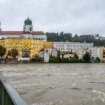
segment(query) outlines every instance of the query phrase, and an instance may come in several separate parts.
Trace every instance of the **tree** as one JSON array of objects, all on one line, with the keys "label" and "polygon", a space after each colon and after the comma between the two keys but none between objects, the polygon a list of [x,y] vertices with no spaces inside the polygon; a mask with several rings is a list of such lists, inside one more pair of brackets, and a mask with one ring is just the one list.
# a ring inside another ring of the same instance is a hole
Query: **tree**
[{"label": "tree", "polygon": [[9,51],[7,55],[10,56],[14,57],[13,58],[13,59],[17,59],[16,58],[19,54],[17,49],[13,49]]},{"label": "tree", "polygon": [[60,51],[58,51],[57,54],[57,59],[60,63],[61,60],[60,55]]},{"label": "tree", "polygon": [[2,58],[6,53],[6,48],[1,46],[0,47],[0,54],[1,60]]},{"label": "tree", "polygon": [[75,53],[74,56],[74,58],[79,59],[78,55]]},{"label": "tree", "polygon": [[90,52],[86,52],[83,56],[83,58],[84,62],[89,63],[90,63],[91,59],[91,57],[89,53]]}]

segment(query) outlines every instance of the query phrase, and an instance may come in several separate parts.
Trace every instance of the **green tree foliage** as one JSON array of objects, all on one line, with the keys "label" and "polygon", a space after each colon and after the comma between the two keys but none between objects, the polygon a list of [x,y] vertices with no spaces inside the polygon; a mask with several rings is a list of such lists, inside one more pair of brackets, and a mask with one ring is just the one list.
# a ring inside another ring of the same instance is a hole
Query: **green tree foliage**
[{"label": "green tree foliage", "polygon": [[53,41],[51,42],[56,41],[54,42],[59,41],[71,41],[72,39],[72,34],[70,33],[65,33],[61,32],[60,34],[58,33],[48,33],[47,31],[46,36],[47,34],[47,40],[49,41]]},{"label": "green tree foliage", "polygon": [[7,55],[13,57],[13,59],[17,59],[16,58],[19,54],[17,49],[13,49],[9,51],[8,51]]},{"label": "green tree foliage", "polygon": [[57,59],[60,63],[61,60],[60,55],[60,51],[58,51],[57,54]]},{"label": "green tree foliage", "polygon": [[83,56],[83,58],[84,62],[89,63],[91,62],[91,57],[89,53],[90,52],[86,52]]},{"label": "green tree foliage", "polygon": [[75,53],[74,56],[74,58],[79,59],[78,55]]},{"label": "green tree foliage", "polygon": [[[46,33],[48,41],[55,42],[53,41],[58,42],[56,41],[61,42],[61,41],[66,42],[64,41],[73,42],[84,42],[84,41],[88,43],[94,43],[94,46],[99,46],[97,47],[104,46],[105,48],[105,40],[95,39],[95,35],[80,35],[79,37],[77,34],[73,37],[71,33],[66,33],[62,32],[60,33],[56,33],[52,32],[54,33],[47,33],[49,32]],[[97,33],[96,35],[99,36]]]},{"label": "green tree foliage", "polygon": [[55,57],[50,56],[49,61],[51,63],[59,63],[58,59],[59,58]]},{"label": "green tree foliage", "polygon": [[0,57],[2,58],[6,53],[6,48],[1,46],[0,47]]}]

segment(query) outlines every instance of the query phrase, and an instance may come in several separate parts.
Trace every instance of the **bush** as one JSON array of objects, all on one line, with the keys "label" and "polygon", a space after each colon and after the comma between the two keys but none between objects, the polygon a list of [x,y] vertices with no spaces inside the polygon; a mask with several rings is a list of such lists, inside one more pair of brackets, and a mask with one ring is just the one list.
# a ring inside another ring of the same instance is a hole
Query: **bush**
[{"label": "bush", "polygon": [[52,63],[58,63],[59,62],[57,58],[58,57],[50,57],[49,62]]},{"label": "bush", "polygon": [[40,56],[35,56],[35,60],[34,58],[35,62],[43,62],[43,58],[39,57]]}]

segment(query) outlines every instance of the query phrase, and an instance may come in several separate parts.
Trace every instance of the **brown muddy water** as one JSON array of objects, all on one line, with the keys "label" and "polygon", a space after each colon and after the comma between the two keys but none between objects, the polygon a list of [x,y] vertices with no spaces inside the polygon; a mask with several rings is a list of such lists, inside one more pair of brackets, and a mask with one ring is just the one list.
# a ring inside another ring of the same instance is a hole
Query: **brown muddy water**
[{"label": "brown muddy water", "polygon": [[105,105],[105,64],[19,64],[15,65],[11,64],[12,65],[0,65],[0,73],[2,73],[6,79],[19,93],[25,100],[29,105]]}]

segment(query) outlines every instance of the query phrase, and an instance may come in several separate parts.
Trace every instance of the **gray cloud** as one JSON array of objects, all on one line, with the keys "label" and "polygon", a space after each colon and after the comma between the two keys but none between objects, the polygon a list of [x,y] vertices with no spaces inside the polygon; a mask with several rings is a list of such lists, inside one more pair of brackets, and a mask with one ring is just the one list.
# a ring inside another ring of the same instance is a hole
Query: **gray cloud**
[{"label": "gray cloud", "polygon": [[105,5],[105,0],[63,0],[0,0],[0,19],[2,23],[2,29],[5,30],[22,30],[24,21],[28,16],[33,20],[34,30],[42,30],[45,32],[59,32],[63,31],[66,32],[70,32],[74,34],[94,34],[98,33],[102,35],[105,35],[105,8],[104,3]]}]

